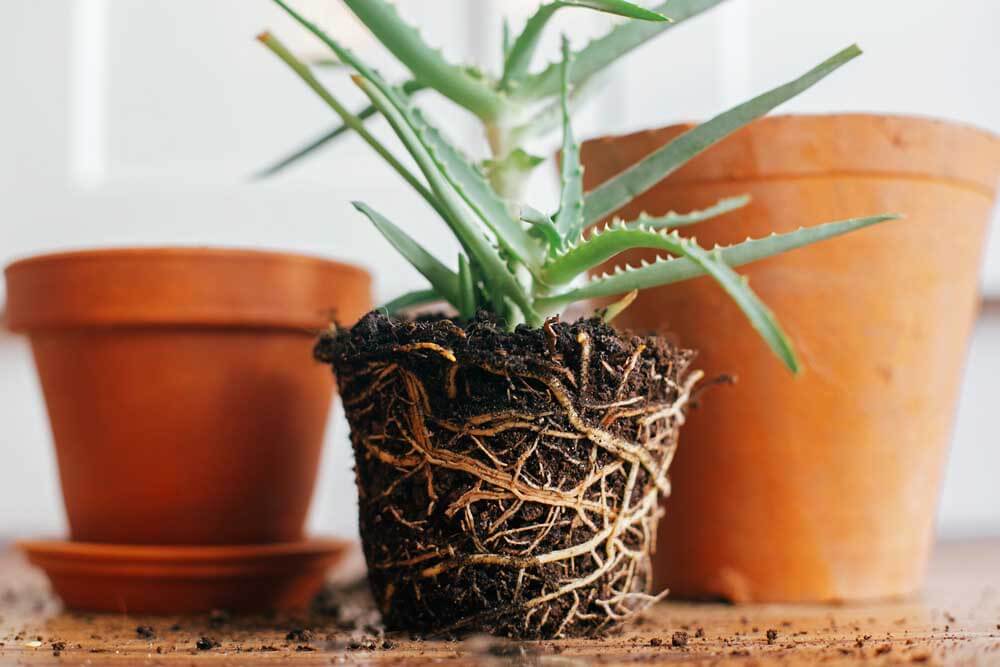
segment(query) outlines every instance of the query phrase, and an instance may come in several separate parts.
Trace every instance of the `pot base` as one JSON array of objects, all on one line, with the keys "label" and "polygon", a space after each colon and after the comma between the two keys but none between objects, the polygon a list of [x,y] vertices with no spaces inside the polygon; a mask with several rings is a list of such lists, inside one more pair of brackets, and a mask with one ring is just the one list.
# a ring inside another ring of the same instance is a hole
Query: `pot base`
[{"label": "pot base", "polygon": [[214,546],[143,546],[85,543],[60,540],[32,540],[17,543],[30,562],[44,570],[55,592],[68,608],[88,611],[130,613],[199,613],[219,609],[244,612],[305,608],[323,584],[327,571],[346,553],[349,543],[338,539],[316,538],[299,542],[260,545]]}]

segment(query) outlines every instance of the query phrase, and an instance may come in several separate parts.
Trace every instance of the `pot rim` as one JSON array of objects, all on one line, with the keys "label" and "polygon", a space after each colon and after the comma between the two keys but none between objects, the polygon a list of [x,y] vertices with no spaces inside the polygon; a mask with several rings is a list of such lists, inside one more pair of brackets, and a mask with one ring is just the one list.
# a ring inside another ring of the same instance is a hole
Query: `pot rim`
[{"label": "pot rim", "polygon": [[[873,128],[915,131],[922,139],[935,138],[939,140],[937,145],[899,148],[894,161],[884,152],[876,156],[866,156],[843,150],[845,163],[855,159],[855,165],[867,164],[885,169],[885,173],[920,177],[939,178],[969,186],[992,197],[1000,183],[1000,135],[971,123],[939,118],[927,115],[899,113],[843,112],[839,113],[790,113],[769,115],[752,122],[706,150],[715,153],[717,159],[720,149],[737,142],[743,136],[744,146],[752,146],[752,137],[762,135],[786,124],[819,125],[834,123],[869,123]],[[759,151],[744,151],[752,154],[755,173],[712,178],[699,173],[701,153],[665,179],[667,183],[686,185],[732,179],[739,180],[756,176],[772,177],[783,174],[791,175],[856,172],[860,175],[878,170],[855,166],[833,169],[820,166],[813,168],[797,160],[796,167],[777,169],[770,164],[762,164],[761,156],[774,157],[780,155],[781,148],[768,149],[759,145]],[[638,144],[646,137],[651,137],[650,144],[662,144],[698,124],[692,120],[621,133],[602,135],[583,141],[584,145],[596,146],[615,143]],[[972,143],[993,146],[992,151],[975,165],[963,148]],[[852,136],[844,140],[854,149],[865,141]],[[935,154],[934,147],[946,142],[949,151],[941,151],[942,158]],[[897,138],[886,136],[883,143],[890,144]],[[835,154],[830,142],[826,142],[829,154]]]},{"label": "pot rim", "polygon": [[29,256],[13,262],[4,269],[7,285],[7,326],[13,331],[27,331],[122,326],[258,327],[314,332],[330,323],[330,308],[337,308],[336,317],[345,321],[360,317],[370,306],[371,275],[359,266],[307,254],[247,248],[196,246],[135,246],[61,251]]},{"label": "pot rim", "polygon": [[[793,112],[769,114],[749,123],[746,127],[751,127],[763,122],[781,120],[801,120],[810,121],[848,119],[874,119],[907,122],[962,129],[976,133],[989,140],[1000,141],[1000,134],[971,122],[938,117],[927,114],[898,112],[879,112],[847,111],[845,112]],[[683,120],[680,121],[638,130],[596,136],[585,141],[592,141],[606,139],[614,139],[680,127],[694,127],[705,121]]]},{"label": "pot rim", "polygon": [[79,261],[94,261],[132,257],[155,258],[226,258],[314,264],[354,274],[360,277],[369,277],[369,273],[358,265],[338,260],[330,259],[314,254],[291,251],[263,249],[235,246],[219,246],[151,245],[149,246],[116,246],[103,248],[99,247],[59,250],[30,255],[11,261],[4,269],[5,274],[22,268],[39,264]]}]

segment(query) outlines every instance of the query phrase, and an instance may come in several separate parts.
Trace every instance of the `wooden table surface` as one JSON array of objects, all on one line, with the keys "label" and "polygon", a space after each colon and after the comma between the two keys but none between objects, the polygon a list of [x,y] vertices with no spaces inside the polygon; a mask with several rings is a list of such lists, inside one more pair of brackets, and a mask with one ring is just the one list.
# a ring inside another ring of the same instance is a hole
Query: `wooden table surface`
[{"label": "wooden table surface", "polygon": [[400,636],[383,636],[369,624],[377,622],[361,586],[341,595],[338,606],[295,617],[231,618],[221,613],[211,617],[151,617],[62,613],[47,591],[45,578],[10,550],[0,556],[0,665],[43,664],[188,665],[198,663],[226,665],[275,662],[301,664],[390,663],[409,665],[439,663],[486,665],[510,664],[567,666],[594,663],[620,665],[654,661],[673,661],[704,665],[923,664],[1000,665],[1000,540],[942,544],[936,550],[924,594],[909,600],[828,606],[778,605],[738,606],[665,602],[653,608],[643,620],[609,639],[517,643],[479,636],[459,641],[416,641]]}]

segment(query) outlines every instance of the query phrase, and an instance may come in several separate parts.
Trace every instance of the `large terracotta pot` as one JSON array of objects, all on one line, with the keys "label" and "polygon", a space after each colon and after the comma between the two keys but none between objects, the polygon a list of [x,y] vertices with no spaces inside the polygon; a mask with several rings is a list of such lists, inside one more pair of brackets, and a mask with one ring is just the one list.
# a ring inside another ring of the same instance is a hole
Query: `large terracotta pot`
[{"label": "large terracotta pot", "polygon": [[[895,211],[907,217],[742,268],[754,289],[771,306],[797,346],[804,369],[798,378],[787,372],[720,288],[706,278],[645,292],[617,321],[623,327],[671,332],[683,344],[701,350],[696,364],[711,376],[726,373],[738,375],[737,385],[711,390],[686,424],[673,471],[673,489],[658,542],[658,582],[682,597],[722,597],[735,601],[796,601],[871,598],[910,593],[920,587],[933,534],[936,505],[970,330],[977,313],[979,266],[1000,170],[1000,140],[974,128],[924,119],[867,115],[773,117],[754,123],[693,160],[622,211],[626,217],[702,208],[725,196],[750,193],[750,206],[689,230],[704,245],[725,244],[843,218]],[[582,150],[590,189],[690,127],[675,127],[591,141]]]},{"label": "large terracotta pot", "polygon": [[75,541],[135,544],[257,544],[300,540],[313,487],[334,385],[329,372],[311,358],[316,332],[326,326],[332,314],[346,325],[370,309],[370,278],[362,269],[321,259],[281,253],[197,248],[151,248],[86,251],[37,256],[11,264],[6,270],[9,326],[28,333],[49,414],[71,534]]}]

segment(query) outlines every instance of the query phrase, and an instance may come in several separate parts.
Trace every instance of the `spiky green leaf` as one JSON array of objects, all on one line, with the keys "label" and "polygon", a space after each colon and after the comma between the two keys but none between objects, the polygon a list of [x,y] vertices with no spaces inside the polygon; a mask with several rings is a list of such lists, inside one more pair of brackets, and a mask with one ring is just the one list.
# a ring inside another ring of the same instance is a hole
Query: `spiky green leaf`
[{"label": "spiky green leaf", "polygon": [[[723,0],[668,0],[650,8],[655,12],[669,16],[672,22],[630,21],[616,27],[605,35],[592,41],[585,47],[574,54],[575,63],[573,76],[570,82],[574,86],[607,67],[629,52],[674,26],[719,4]],[[560,64],[553,63],[537,74],[527,76],[514,92],[517,97],[525,99],[539,99],[557,95],[560,87]]]},{"label": "spiky green leaf", "polygon": [[483,169],[495,192],[509,192],[518,189],[528,175],[546,160],[542,157],[530,154],[519,146],[502,158],[484,160],[482,164]]},{"label": "spiky green leaf", "polygon": [[669,20],[663,14],[652,11],[623,0],[557,0],[541,5],[526,23],[524,28],[509,48],[505,49],[505,60],[502,77],[499,85],[500,89],[506,91],[516,87],[527,73],[546,24],[559,9],[566,7],[587,8],[603,12],[640,20],[660,22]]},{"label": "spiky green leaf", "polygon": [[[557,294],[538,298],[535,303],[541,308],[549,309],[588,299],[619,295],[635,289],[642,289],[679,282],[704,275],[705,271],[696,264],[685,258],[659,259],[652,263],[637,268],[627,267],[612,274],[594,278],[582,286]],[[731,267],[743,265],[883,222],[900,218],[895,213],[827,223],[782,234],[776,234],[760,239],[751,239],[735,245],[718,249],[721,260]]]},{"label": "spiky green leaf", "polygon": [[699,153],[750,122],[764,115],[782,103],[804,91],[861,53],[857,45],[852,45],[836,54],[800,77],[754,98],[686,132],[588,193],[585,202],[584,218],[587,225],[595,223],[633,200]]},{"label": "spiky green leaf", "polygon": [[564,245],[562,236],[549,216],[527,205],[521,205],[520,219],[532,225],[533,229],[538,236],[544,240],[549,247],[551,253],[563,249]]},{"label": "spiky green leaf", "polygon": [[353,206],[367,217],[400,254],[426,278],[436,293],[440,295],[459,309],[462,297],[458,275],[438,260],[411,237],[385,217],[361,201],[353,201]]},{"label": "spiky green leaf", "polygon": [[634,221],[629,222],[625,225],[634,228],[669,229],[674,229],[699,223],[724,214],[740,208],[749,203],[750,199],[748,195],[726,198],[707,208],[683,213],[670,212],[662,216],[649,216],[644,214]]},{"label": "spiky green leaf", "polygon": [[[468,69],[448,62],[439,51],[426,44],[417,30],[402,19],[393,5],[383,0],[343,0],[361,21],[396,58],[411,71],[415,78],[482,118],[488,120],[496,119],[509,105],[508,101],[490,86],[486,81],[471,74]],[[274,0],[284,6],[283,0]]]},{"label": "spiky green leaf", "polygon": [[721,253],[716,251],[710,253],[693,243],[685,246],[685,257],[711,275],[743,312],[753,327],[782,362],[795,374],[800,370],[793,346],[772,312],[750,288],[747,279],[737,273],[721,259]]},{"label": "spiky green leaf", "polygon": [[620,299],[607,306],[600,315],[602,320],[606,323],[610,323],[634,302],[638,295],[638,290],[633,290]]},{"label": "spiky green leaf", "polygon": [[[561,127],[562,113],[561,100],[557,99],[553,102],[544,105],[525,122],[512,128],[509,132],[510,141],[517,143],[523,143],[535,138],[542,137],[554,130]],[[589,79],[582,81],[572,87],[569,92],[569,103],[571,111],[583,105],[601,90],[607,77],[603,75],[597,75]]]},{"label": "spiky green leaf", "polygon": [[508,206],[496,193],[479,170],[432,125],[416,107],[410,107],[409,114],[412,124],[425,145],[435,158],[446,176],[455,189],[491,230],[502,248],[533,271],[538,267],[542,258],[539,246],[529,235],[527,231],[512,214]]},{"label": "spiky green leaf", "polygon": [[583,230],[583,208],[584,204],[582,180],[583,169],[580,163],[579,147],[573,135],[569,112],[568,93],[571,64],[568,40],[564,37],[562,41],[563,69],[560,94],[563,134],[560,177],[561,185],[559,210],[555,216],[555,225],[564,241],[573,242]]},{"label": "spiky green leaf", "polygon": [[350,127],[360,136],[437,211],[443,215],[443,209],[434,194],[405,166],[397,159],[393,153],[373,136],[364,126],[363,121],[355,116],[317,80],[309,68],[290,52],[281,41],[266,31],[258,36],[258,40],[266,46],[285,63]]},{"label": "spiky green leaf", "polygon": [[560,284],[568,282],[581,273],[625,251],[640,248],[658,249],[685,258],[715,279],[741,309],[754,327],[778,356],[794,371],[798,368],[794,353],[788,340],[771,313],[750,289],[745,280],[733,271],[722,259],[721,253],[705,251],[691,240],[680,237],[676,232],[669,233],[620,226],[607,229],[595,234],[571,249],[546,266],[545,279],[548,284]]},{"label": "spiky green leaf", "polygon": [[469,262],[464,254],[459,254],[458,263],[458,277],[459,299],[458,310],[461,317],[468,319],[474,316],[477,308],[475,287]]},{"label": "spiky green leaf", "polygon": [[[526,292],[497,250],[486,238],[479,227],[480,219],[471,209],[448,178],[438,156],[423,142],[412,115],[407,113],[405,103],[393,97],[395,93],[377,74],[368,69],[369,74],[356,77],[356,82],[386,118],[421,169],[446,212],[444,219],[468,254],[482,271],[487,290],[495,304],[507,298],[518,306],[529,324],[540,321]],[[345,60],[354,54],[345,53]]]},{"label": "spiky green leaf", "polygon": [[[253,178],[260,179],[272,176],[310,155],[327,144],[351,130],[351,126],[345,123],[340,123],[269,166],[262,169],[254,174]],[[420,82],[409,80],[401,83],[401,89],[408,95],[424,90],[425,86]],[[369,105],[352,114],[360,121],[365,121],[376,114],[375,106]]]},{"label": "spiky green leaf", "polygon": [[410,101],[401,98],[400,93],[352,52],[285,4],[282,0],[275,0],[297,21],[327,45],[341,61],[355,69],[360,75],[354,79],[376,107],[381,112],[417,163],[431,187],[438,205],[436,209],[482,272],[483,280],[491,299],[500,304],[507,297],[519,307],[527,322],[535,324],[541,321],[526,292],[495,247],[490,244],[480,231],[478,219],[449,181],[440,165],[427,146],[423,144],[415,127],[415,120],[409,111]]}]

